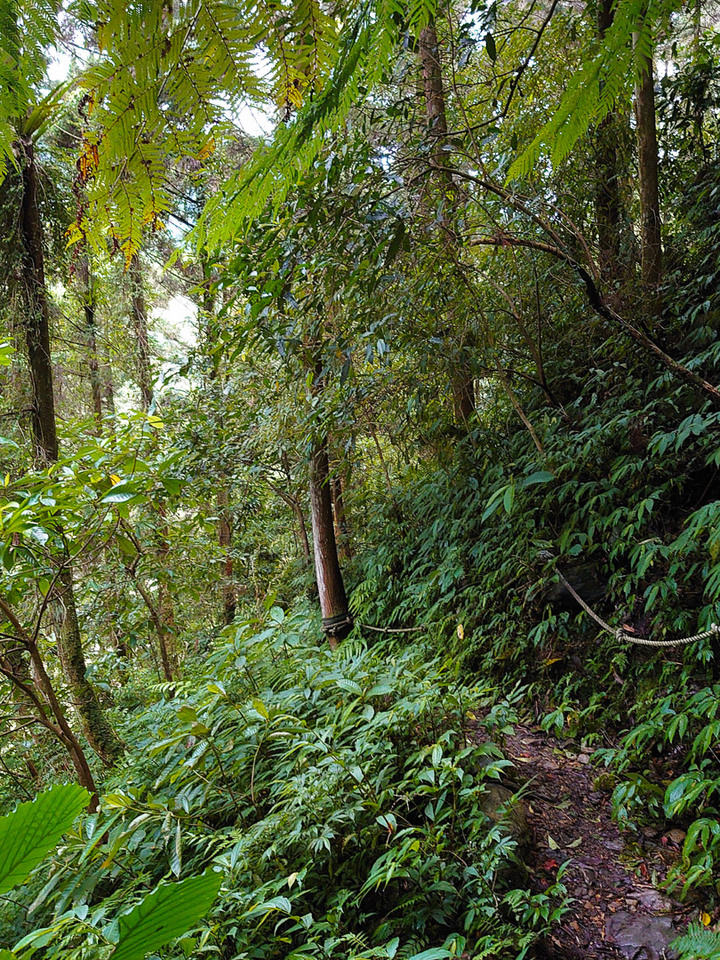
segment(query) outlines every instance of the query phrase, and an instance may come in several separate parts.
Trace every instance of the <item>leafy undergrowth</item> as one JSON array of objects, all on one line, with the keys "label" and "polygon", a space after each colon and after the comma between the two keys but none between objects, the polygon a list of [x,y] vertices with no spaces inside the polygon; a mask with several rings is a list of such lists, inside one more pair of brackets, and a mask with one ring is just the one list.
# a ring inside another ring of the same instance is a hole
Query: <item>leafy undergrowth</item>
[{"label": "leafy undergrowth", "polygon": [[[606,764],[615,783],[614,810],[620,826],[631,832],[651,824],[684,831],[682,858],[666,880],[669,893],[703,904],[703,915],[713,924],[720,914],[720,693],[717,637],[661,651],[633,646],[605,633],[558,587],[556,569],[566,573],[613,628],[624,624],[636,637],[670,641],[720,624],[720,491],[719,414],[664,378],[644,383],[619,365],[584,372],[562,414],[550,416],[546,408],[528,410],[545,448],[542,456],[522,430],[501,439],[479,420],[474,434],[434,474],[426,470],[406,477],[391,506],[378,508],[377,543],[363,554],[353,604],[359,619],[394,624],[422,623],[441,634],[469,670],[494,678],[505,689],[518,681],[529,685],[523,710],[543,719],[543,728],[597,746],[596,764]],[[703,359],[711,370],[717,367],[717,342],[707,340]],[[711,929],[703,932],[702,943],[719,941]]]},{"label": "leafy undergrowth", "polygon": [[98,813],[85,819],[59,852],[46,886],[28,888],[29,915],[18,925],[41,930],[26,943],[26,956],[41,946],[43,957],[83,957],[97,954],[105,915],[128,909],[158,880],[199,874],[210,865],[223,869],[223,888],[207,924],[184,937],[176,955],[234,958],[319,957],[418,957],[429,960],[456,955],[521,957],[562,908],[562,887],[535,898],[517,879],[515,844],[501,818],[488,815],[486,784],[499,779],[508,762],[492,738],[493,728],[512,719],[512,705],[500,703],[486,715],[487,740],[478,745],[466,737],[467,714],[491,693],[461,683],[454,662],[437,658],[421,644],[409,648],[347,640],[334,655],[321,641],[306,610],[287,615],[273,606],[263,620],[229,628],[207,660],[204,675],[176,684],[176,696],[136,712],[124,734],[131,746],[124,766],[113,775]]}]

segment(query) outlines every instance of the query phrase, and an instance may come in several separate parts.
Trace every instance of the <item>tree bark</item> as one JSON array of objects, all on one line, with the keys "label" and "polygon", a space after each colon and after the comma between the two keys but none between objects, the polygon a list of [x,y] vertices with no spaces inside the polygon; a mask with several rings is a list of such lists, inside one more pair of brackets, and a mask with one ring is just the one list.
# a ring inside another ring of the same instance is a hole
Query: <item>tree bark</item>
[{"label": "tree bark", "polygon": [[353,553],[344,499],[344,482],[349,474],[340,472],[340,464],[336,463],[332,472],[331,481],[331,493],[336,539],[340,555],[343,560],[351,560]]},{"label": "tree bark", "polygon": [[114,383],[111,352],[110,351],[109,334],[107,322],[105,327],[106,335],[106,347],[104,355],[104,360],[102,368],[102,393],[105,404],[110,420],[110,425],[111,432],[114,428],[114,420],[116,413]]},{"label": "tree bark", "polygon": [[223,481],[217,492],[218,524],[218,540],[221,551],[224,555],[222,563],[221,592],[222,598],[224,622],[229,625],[234,621],[237,604],[237,594],[234,581],[233,558],[231,553],[233,532],[230,509],[228,485]]},{"label": "tree bark", "polygon": [[142,409],[147,412],[152,404],[153,398],[146,305],[143,288],[142,270],[139,257],[137,253],[132,256],[129,269],[131,292],[131,312],[136,345],[136,355],[138,378],[141,396]]},{"label": "tree bark", "polygon": [[176,633],[173,595],[164,577],[169,565],[170,544],[169,540],[170,534],[165,505],[161,498],[156,503],[156,508],[160,523],[158,534],[159,541],[157,551],[159,566],[158,589],[158,611],[164,625],[164,633],[167,651],[175,676],[180,676],[180,668],[176,642]]},{"label": "tree bark", "polygon": [[78,782],[90,792],[91,800],[88,808],[91,813],[97,809],[99,800],[97,788],[87,759],[81,746],[68,722],[46,669],[33,635],[23,627],[11,606],[0,595],[0,609],[2,616],[13,628],[14,638],[25,650],[30,657],[33,679],[29,679],[25,661],[20,666],[11,658],[0,654],[0,672],[22,693],[33,708],[35,716],[41,725],[57,738],[68,754],[76,772]]},{"label": "tree bark", "polygon": [[[21,645],[12,640],[1,640],[0,645],[0,667],[4,676],[11,680],[11,687],[9,709],[13,710],[20,725],[36,719],[33,712],[34,703],[13,680],[17,680],[30,689],[35,689],[41,695],[35,684]],[[29,755],[25,755],[24,762],[29,772],[39,789],[40,779],[37,768]],[[35,745],[39,747],[42,743],[42,739],[38,731],[34,731],[31,726],[28,731]]]},{"label": "tree bark", "polygon": [[[622,263],[623,205],[620,191],[622,167],[619,148],[622,135],[620,118],[614,110],[604,117],[595,130],[595,172],[596,176],[595,213],[601,276],[610,283],[619,282],[627,271]],[[612,25],[614,17],[614,6],[612,0],[599,0],[597,19],[598,36],[601,42]]]},{"label": "tree bark", "polygon": [[[451,166],[446,148],[448,129],[444,88],[440,58],[440,48],[435,25],[432,21],[420,33],[418,48],[422,73],[426,115],[429,133],[432,140],[429,162],[436,182],[440,188],[442,197],[442,211],[440,225],[445,245],[455,245],[449,216],[447,212],[452,201],[449,191],[453,186]],[[466,427],[475,411],[474,381],[467,364],[461,362],[455,366],[450,375],[454,417],[457,424]]]},{"label": "tree bark", "polygon": [[311,563],[311,556],[310,547],[305,516],[302,506],[298,497],[294,497],[293,509],[297,522],[301,548],[304,562],[309,567]]},{"label": "tree bark", "polygon": [[447,170],[447,155],[445,148],[448,131],[443,81],[439,55],[439,45],[435,26],[433,21],[421,30],[418,49],[422,71],[425,104],[429,133],[433,142],[430,154],[430,165],[441,171],[439,176],[446,184],[451,182],[451,176]]},{"label": "tree bark", "polygon": [[[222,553],[221,596],[224,623],[231,624],[234,620],[237,607],[237,590],[234,578],[234,561],[232,553],[233,533],[234,533],[230,508],[230,490],[225,468],[222,468],[218,479],[219,485],[216,497],[218,516],[218,544]],[[224,445],[224,413],[223,376],[220,353],[217,349],[217,336],[213,323],[215,312],[215,299],[211,287],[212,278],[210,268],[203,262],[203,282],[202,295],[198,303],[199,310],[204,315],[205,329],[210,365],[209,378],[212,401],[218,406],[218,445],[221,450]]]},{"label": "tree bark", "polygon": [[44,270],[44,255],[43,234],[38,199],[38,179],[32,140],[23,136],[18,142],[24,157],[21,220],[24,295],[26,308],[25,333],[32,384],[32,423],[36,460],[46,464],[57,460],[59,455],[56,427],[49,325],[49,308]]},{"label": "tree bark", "polygon": [[70,567],[63,567],[59,577],[61,590],[54,603],[61,612],[58,618],[57,644],[63,673],[68,683],[73,703],[86,737],[92,748],[107,766],[113,766],[122,754],[125,747],[111,727],[103,710],[95,690],[86,677],[87,668],[82,646]]},{"label": "tree bark", "polygon": [[[300,546],[305,563],[309,566],[311,562],[310,549],[306,523],[302,505],[298,496],[285,490],[280,486],[266,479],[266,481],[270,487],[292,510],[297,521]],[[290,472],[286,468],[286,474],[288,478],[288,487],[290,487]]]},{"label": "tree bark", "polygon": [[[56,462],[59,456],[53,388],[53,376],[49,332],[49,309],[44,269],[44,244],[38,197],[38,180],[32,140],[22,137],[19,143],[23,156],[23,192],[20,222],[23,258],[23,278],[25,286],[26,324],[27,349],[32,382],[33,432],[37,460],[44,465]],[[84,678],[86,669],[76,614],[68,620],[65,640],[78,673]],[[98,716],[107,724],[103,711],[96,699],[97,709],[86,710],[88,701],[84,698],[77,704],[85,729],[99,722]],[[66,609],[75,611],[71,568],[66,564],[60,579],[65,592],[63,599]],[[81,755],[73,760],[77,769],[89,766],[74,735],[66,742],[73,758],[79,749]],[[50,686],[46,696],[56,698],[36,646],[31,654],[38,663]],[[104,743],[105,727],[95,731],[97,742]],[[111,762],[114,746],[106,752],[106,762]],[[72,675],[66,675],[72,689],[74,680]]]},{"label": "tree bark", "polygon": [[131,576],[136,587],[145,604],[156,631],[163,676],[166,681],[170,682],[174,680],[171,661],[169,653],[166,627],[160,612],[153,601],[152,597],[140,578],[132,567],[127,567],[128,571]]},{"label": "tree bark", "polygon": [[102,421],[103,412],[102,401],[102,386],[97,346],[96,306],[93,283],[88,254],[84,254],[79,257],[77,272],[81,287],[81,293],[83,305],[85,333],[88,355],[88,361],[93,413],[99,428]]},{"label": "tree bark", "polygon": [[352,622],[339,561],[334,528],[330,481],[327,442],[324,438],[316,442],[310,466],[310,502],[316,577],[324,629],[330,639],[342,639],[352,630]]},{"label": "tree bark", "polygon": [[648,319],[653,320],[659,317],[662,311],[662,303],[660,287],[662,276],[661,222],[658,180],[658,148],[657,141],[653,62],[652,56],[645,56],[643,60],[643,73],[636,89],[635,106],[638,146],[638,161],[641,215],[641,270],[645,309]]}]

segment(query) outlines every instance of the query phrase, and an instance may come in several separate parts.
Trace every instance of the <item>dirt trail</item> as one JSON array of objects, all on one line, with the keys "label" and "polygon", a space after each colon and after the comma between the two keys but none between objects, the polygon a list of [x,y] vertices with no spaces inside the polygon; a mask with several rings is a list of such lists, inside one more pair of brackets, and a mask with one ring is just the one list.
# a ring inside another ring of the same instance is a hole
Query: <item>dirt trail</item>
[{"label": "dirt trail", "polygon": [[554,880],[559,865],[572,858],[563,881],[575,902],[559,927],[551,932],[537,954],[546,960],[585,960],[619,958],[626,960],[660,960],[673,955],[667,946],[686,926],[693,909],[674,902],[653,885],[664,878],[671,863],[679,857],[680,832],[648,830],[639,843],[630,836],[623,836],[611,818],[610,795],[594,787],[599,771],[590,762],[590,751],[573,752],[573,743],[561,742],[540,730],[519,725],[505,743],[506,753],[514,761],[520,782],[530,781],[525,798],[532,835],[532,849],[527,860],[534,890],[543,890]]}]

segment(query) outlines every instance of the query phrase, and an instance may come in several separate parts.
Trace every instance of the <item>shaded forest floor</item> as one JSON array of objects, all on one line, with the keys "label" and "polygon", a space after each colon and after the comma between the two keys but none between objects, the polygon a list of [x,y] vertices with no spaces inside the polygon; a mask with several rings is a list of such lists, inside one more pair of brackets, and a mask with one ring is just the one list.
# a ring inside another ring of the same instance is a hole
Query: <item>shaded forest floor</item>
[{"label": "shaded forest floor", "polygon": [[559,865],[571,860],[563,879],[573,903],[560,924],[547,937],[538,954],[545,960],[586,960],[614,958],[625,960],[660,960],[674,955],[667,947],[685,928],[695,909],[673,900],[657,888],[681,853],[682,831],[647,827],[639,834],[621,833],[611,816],[611,793],[598,788],[599,770],[590,763],[591,749],[579,748],[571,741],[561,741],[537,728],[518,725],[505,742],[505,750],[517,769],[518,781],[526,784],[524,794],[532,848],[526,858],[532,887],[538,893],[554,882]]}]

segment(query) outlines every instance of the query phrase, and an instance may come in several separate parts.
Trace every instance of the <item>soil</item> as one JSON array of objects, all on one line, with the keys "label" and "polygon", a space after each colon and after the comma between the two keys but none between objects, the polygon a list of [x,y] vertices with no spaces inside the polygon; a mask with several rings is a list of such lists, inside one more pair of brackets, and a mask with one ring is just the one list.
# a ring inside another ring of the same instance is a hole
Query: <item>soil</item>
[{"label": "soil", "polygon": [[514,734],[505,738],[505,751],[517,768],[517,779],[526,784],[523,792],[532,843],[527,859],[532,889],[542,891],[555,881],[559,865],[571,860],[562,880],[574,902],[559,925],[551,931],[537,951],[538,960],[592,960],[596,958],[624,960],[657,960],[674,956],[669,945],[698,913],[698,908],[680,904],[656,888],[679,857],[684,833],[678,829],[647,828],[639,833],[621,833],[611,817],[610,790],[597,789],[601,771],[591,763],[592,750],[558,740],[539,729],[517,725]]}]

